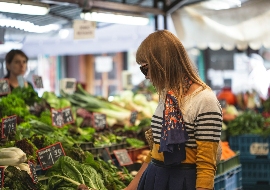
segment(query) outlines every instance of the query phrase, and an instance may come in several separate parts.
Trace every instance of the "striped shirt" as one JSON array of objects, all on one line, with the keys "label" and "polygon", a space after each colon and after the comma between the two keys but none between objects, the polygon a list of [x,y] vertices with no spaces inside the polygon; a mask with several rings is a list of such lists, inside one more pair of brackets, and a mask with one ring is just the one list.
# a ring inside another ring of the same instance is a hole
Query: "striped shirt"
[{"label": "striped shirt", "polygon": [[[209,89],[204,89],[204,90],[200,87],[194,91],[191,95],[185,97],[184,102],[183,117],[189,139],[185,144],[187,157],[184,163],[196,163],[197,167],[197,179],[196,186],[202,188],[212,189],[214,184],[214,179],[215,173],[217,149],[220,139],[222,123],[222,112],[221,107],[217,99],[215,94]],[[161,133],[163,117],[164,102],[160,102],[157,107],[151,121],[151,126],[153,134],[154,141],[154,145],[153,149],[148,157],[144,162],[150,162],[151,158],[163,161],[164,158],[162,153],[158,153],[160,142]]]}]

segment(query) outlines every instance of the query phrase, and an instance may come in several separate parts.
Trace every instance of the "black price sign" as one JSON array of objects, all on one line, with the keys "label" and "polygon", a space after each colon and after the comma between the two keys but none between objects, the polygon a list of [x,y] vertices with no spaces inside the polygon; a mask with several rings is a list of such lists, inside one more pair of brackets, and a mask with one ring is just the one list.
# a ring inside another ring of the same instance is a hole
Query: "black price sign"
[{"label": "black price sign", "polygon": [[65,156],[65,153],[63,148],[60,142],[54,144],[44,148],[37,151],[38,158],[41,166],[43,170],[45,170],[53,166],[56,161],[57,161],[60,156]]},{"label": "black price sign", "polygon": [[58,127],[63,127],[64,123],[62,112],[63,111],[59,110],[51,109],[52,125]]},{"label": "black price sign", "polygon": [[63,116],[63,120],[64,124],[67,124],[75,122],[74,121],[72,114],[71,108],[69,106],[68,108],[64,108],[62,111]]},{"label": "black price sign", "polygon": [[31,175],[33,182],[34,183],[38,183],[38,177],[36,173],[36,169],[32,162],[28,161],[28,164],[30,169]]},{"label": "black price sign", "polygon": [[8,137],[9,134],[13,132],[16,132],[17,117],[18,116],[15,115],[5,118],[2,119],[2,138],[4,138]]},{"label": "black price sign", "polygon": [[1,189],[4,185],[4,171],[5,167],[0,166],[0,187]]},{"label": "black price sign", "polygon": [[133,111],[132,113],[131,111],[130,122],[133,126],[134,125],[136,121],[138,114],[138,112],[137,111]]},{"label": "black price sign", "polygon": [[114,150],[113,152],[117,159],[121,167],[122,166],[133,164],[133,162],[130,157],[126,149],[121,149],[119,150]]},{"label": "black price sign", "polygon": [[110,159],[113,163],[113,160],[112,159],[109,151],[108,148],[104,148],[102,151],[102,157],[105,162],[108,162]]},{"label": "black price sign", "polygon": [[51,109],[52,125],[58,127],[62,127],[67,124],[72,123],[74,122],[73,115],[72,117],[72,112],[70,107],[66,107],[68,108],[60,109],[62,110]]},{"label": "black price sign", "polygon": [[96,130],[101,130],[105,128],[106,126],[106,116],[105,114],[95,113],[94,114],[94,123],[93,125]]},{"label": "black price sign", "polygon": [[4,95],[10,93],[10,89],[9,82],[7,79],[1,79],[0,82],[0,95]]},{"label": "black price sign", "polygon": [[43,88],[43,84],[42,77],[37,75],[33,75],[33,82],[35,87],[38,88]]}]

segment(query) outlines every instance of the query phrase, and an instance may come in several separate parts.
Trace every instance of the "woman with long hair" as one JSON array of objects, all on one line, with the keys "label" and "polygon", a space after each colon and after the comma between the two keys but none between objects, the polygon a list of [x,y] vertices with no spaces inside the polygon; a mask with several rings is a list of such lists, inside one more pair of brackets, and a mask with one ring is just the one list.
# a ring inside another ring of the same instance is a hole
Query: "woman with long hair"
[{"label": "woman with long hair", "polygon": [[173,34],[165,29],[151,34],[142,42],[137,51],[136,59],[144,76],[151,81],[159,94],[160,100],[152,119],[151,124],[151,143],[150,152],[138,173],[133,180],[125,190],[205,190],[214,188],[214,179],[218,157],[218,151],[221,132],[222,120],[222,113],[220,105],[215,95],[209,87],[200,78],[196,68],[190,60],[184,47],[178,38]]}]

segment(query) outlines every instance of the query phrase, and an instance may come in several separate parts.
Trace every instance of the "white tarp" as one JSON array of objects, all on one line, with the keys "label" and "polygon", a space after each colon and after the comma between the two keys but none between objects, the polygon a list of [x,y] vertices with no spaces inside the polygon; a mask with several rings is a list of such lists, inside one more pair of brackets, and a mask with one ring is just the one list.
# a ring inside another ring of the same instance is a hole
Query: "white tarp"
[{"label": "white tarp", "polygon": [[238,49],[243,50],[249,46],[255,50],[259,49],[262,45],[267,48],[270,48],[270,0],[251,0],[241,6],[242,7],[223,10],[212,10],[203,8],[200,3],[182,8],[172,14],[172,18],[177,35],[183,43],[186,48],[196,47],[203,49],[209,47],[214,50],[218,50],[222,47],[227,50],[233,50],[236,45]]}]

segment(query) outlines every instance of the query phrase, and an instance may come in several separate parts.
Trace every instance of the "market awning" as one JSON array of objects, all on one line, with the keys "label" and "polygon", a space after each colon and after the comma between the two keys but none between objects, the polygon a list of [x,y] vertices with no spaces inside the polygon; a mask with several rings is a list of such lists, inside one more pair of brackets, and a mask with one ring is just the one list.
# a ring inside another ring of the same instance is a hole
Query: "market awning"
[{"label": "market awning", "polygon": [[178,10],[172,14],[172,19],[178,36],[186,48],[197,47],[201,49],[204,49],[208,47],[214,50],[219,50],[221,47],[227,50],[231,50],[236,47],[240,50],[245,50],[248,46],[255,50],[259,49],[263,46],[266,48],[270,48],[270,0],[251,0],[241,6],[242,7],[223,10],[211,10],[202,7],[200,3],[190,6],[188,6]]}]

